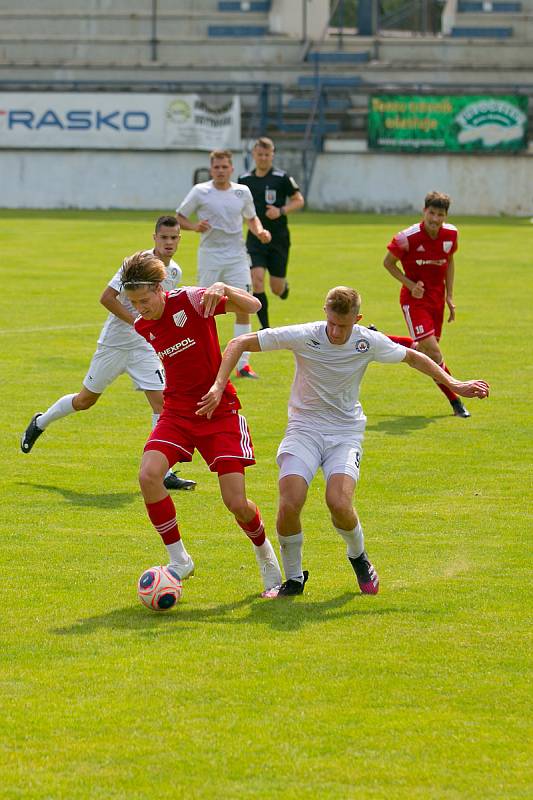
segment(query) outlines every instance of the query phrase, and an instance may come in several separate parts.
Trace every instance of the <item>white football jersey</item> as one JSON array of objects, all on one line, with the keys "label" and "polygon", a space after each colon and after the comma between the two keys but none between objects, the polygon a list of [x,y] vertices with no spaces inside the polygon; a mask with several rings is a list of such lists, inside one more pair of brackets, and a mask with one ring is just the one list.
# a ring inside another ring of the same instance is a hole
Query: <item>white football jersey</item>
[{"label": "white football jersey", "polygon": [[[151,346],[128,324],[110,312],[98,338],[98,344],[123,349],[129,349],[138,347],[152,351]],[[166,277],[162,283],[163,291],[170,291],[178,287],[182,280],[182,271],[179,265],[171,259],[166,269]],[[121,277],[122,265],[110,281],[108,285],[119,292],[118,299],[126,309],[133,317],[137,317],[138,313],[127,297],[122,288]],[[145,250],[146,254],[155,252],[152,250]]]},{"label": "white football jersey", "polygon": [[188,218],[195,213],[199,220],[207,220],[212,228],[206,232],[201,234],[198,252],[198,268],[208,268],[216,264],[237,262],[247,258],[245,243],[243,237],[243,219],[250,219],[256,216],[256,211],[250,190],[247,186],[232,182],[227,190],[215,189],[212,180],[194,185],[176,211]]},{"label": "white football jersey", "polygon": [[367,366],[373,361],[384,363],[399,363],[405,358],[406,348],[393,342],[382,334],[359,325],[355,325],[348,341],[342,345],[332,344],[327,336],[325,320],[309,323],[257,331],[260,346],[263,351],[285,349],[293,351],[296,363],[296,368],[290,395],[288,411],[290,424],[300,424],[328,433],[338,432],[346,429],[364,431],[366,418],[359,400],[359,388]]}]

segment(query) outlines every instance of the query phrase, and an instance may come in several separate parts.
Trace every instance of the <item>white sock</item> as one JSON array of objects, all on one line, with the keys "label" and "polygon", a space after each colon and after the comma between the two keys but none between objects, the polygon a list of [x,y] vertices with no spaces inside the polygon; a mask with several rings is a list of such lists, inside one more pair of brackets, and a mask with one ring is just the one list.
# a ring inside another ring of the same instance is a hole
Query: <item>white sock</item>
[{"label": "white sock", "polygon": [[294,535],[284,536],[278,535],[284,571],[286,580],[296,580],[303,582],[302,556],[303,540],[303,531]]},{"label": "white sock", "polygon": [[275,559],[275,554],[272,545],[267,537],[263,543],[257,547],[254,543],[254,548],[256,556],[260,559],[270,558],[273,554]]},{"label": "white sock", "polygon": [[169,558],[170,565],[174,564],[179,565],[187,564],[189,560],[189,555],[186,550],[181,539],[174,543],[165,545]]},{"label": "white sock", "polygon": [[41,430],[45,430],[50,423],[54,421],[70,414],[75,413],[75,410],[72,405],[72,400],[77,395],[73,394],[63,396],[59,399],[45,412],[36,419],[36,424]]},{"label": "white sock", "polygon": [[347,545],[347,555],[351,558],[356,558],[361,555],[364,549],[364,539],[362,526],[359,521],[357,525],[353,530],[347,531],[339,528],[335,528],[339,535],[343,538]]},{"label": "white sock", "polygon": [[[246,324],[236,323],[234,325],[234,338],[244,334],[251,333],[252,329],[251,323]],[[237,369],[241,369],[248,364],[249,360],[250,353],[251,352],[247,351],[242,353],[237,365]]]}]

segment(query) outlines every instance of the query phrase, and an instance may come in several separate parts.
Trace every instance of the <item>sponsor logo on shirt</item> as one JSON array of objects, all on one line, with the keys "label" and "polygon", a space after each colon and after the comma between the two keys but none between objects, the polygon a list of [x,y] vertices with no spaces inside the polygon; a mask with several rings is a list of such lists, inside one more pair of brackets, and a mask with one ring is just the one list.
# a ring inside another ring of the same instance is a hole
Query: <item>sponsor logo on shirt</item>
[{"label": "sponsor logo on shirt", "polygon": [[320,346],[320,342],[314,339],[309,339],[311,340],[306,341],[306,345],[314,349],[321,347]]},{"label": "sponsor logo on shirt", "polygon": [[361,338],[363,339],[358,339],[355,343],[355,348],[357,352],[362,353],[366,353],[369,349],[370,345],[367,339]]},{"label": "sponsor logo on shirt", "polygon": [[447,263],[446,259],[439,259],[437,260],[416,260],[416,264],[419,266],[424,265],[434,265],[439,266]]},{"label": "sponsor logo on shirt", "polygon": [[194,339],[188,337],[177,343],[169,347],[164,350],[157,352],[158,357],[161,359],[167,356],[172,357],[181,352],[195,345],[196,343]]},{"label": "sponsor logo on shirt", "polygon": [[173,318],[174,322],[177,327],[183,327],[185,324],[187,320],[187,316],[185,310],[180,311],[173,314]]}]

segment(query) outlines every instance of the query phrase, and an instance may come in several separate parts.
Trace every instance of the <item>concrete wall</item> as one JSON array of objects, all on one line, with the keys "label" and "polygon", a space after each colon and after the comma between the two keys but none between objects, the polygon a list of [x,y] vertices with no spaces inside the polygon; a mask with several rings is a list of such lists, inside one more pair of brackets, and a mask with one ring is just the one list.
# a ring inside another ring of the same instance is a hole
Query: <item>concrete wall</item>
[{"label": "concrete wall", "polygon": [[[418,210],[427,191],[434,188],[451,193],[454,214],[507,215],[533,216],[533,155],[522,156],[384,155],[353,153],[323,153],[318,159],[307,205],[315,209],[396,212]],[[208,164],[207,152],[59,151],[2,150],[0,154],[0,208],[116,208],[174,210],[191,186],[194,169]],[[293,153],[280,154],[279,163],[298,175]],[[235,175],[242,170],[242,158],[235,154]]]}]

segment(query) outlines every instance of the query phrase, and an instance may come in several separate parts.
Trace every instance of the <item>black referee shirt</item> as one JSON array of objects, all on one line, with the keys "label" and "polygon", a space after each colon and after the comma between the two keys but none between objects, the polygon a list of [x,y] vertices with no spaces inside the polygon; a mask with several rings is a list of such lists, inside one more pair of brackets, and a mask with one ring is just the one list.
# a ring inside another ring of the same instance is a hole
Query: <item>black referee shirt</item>
[{"label": "black referee shirt", "polygon": [[299,191],[299,187],[294,179],[282,170],[272,167],[268,173],[261,177],[257,176],[254,169],[239,176],[238,182],[249,187],[253,198],[257,214],[265,228],[271,232],[273,240],[278,236],[286,238],[288,230],[287,219],[285,215],[281,215],[279,219],[273,220],[266,217],[266,208],[268,204],[280,208],[284,206],[289,198]]}]

